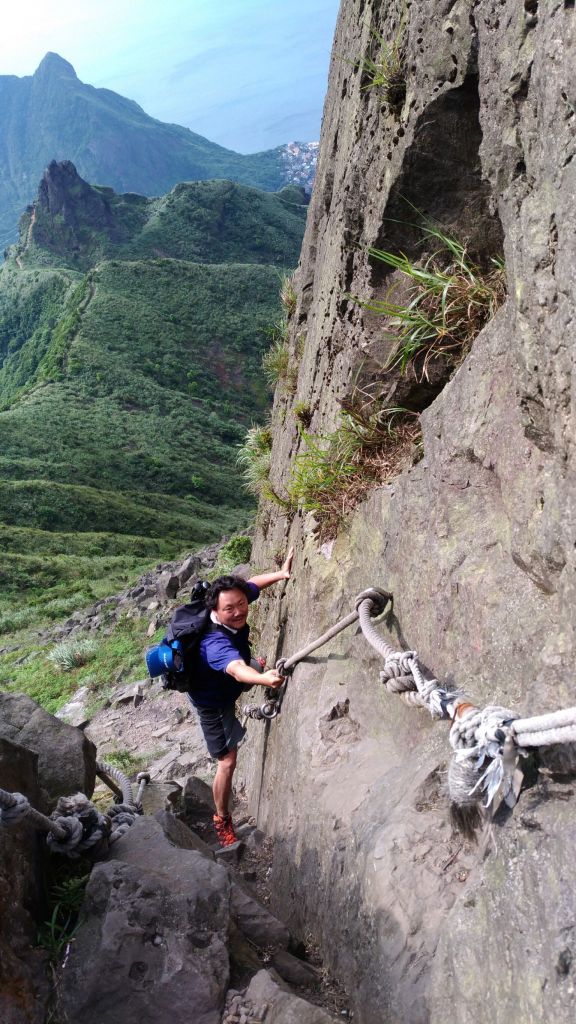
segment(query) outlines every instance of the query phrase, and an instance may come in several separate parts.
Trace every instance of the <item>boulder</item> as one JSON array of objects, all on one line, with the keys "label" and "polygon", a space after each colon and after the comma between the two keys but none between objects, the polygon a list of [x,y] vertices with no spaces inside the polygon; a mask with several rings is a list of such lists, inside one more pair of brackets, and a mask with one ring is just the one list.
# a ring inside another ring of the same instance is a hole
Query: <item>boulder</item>
[{"label": "boulder", "polygon": [[216,810],[212,790],[208,784],[198,777],[190,777],[187,782],[184,793],[184,800],[187,816],[193,820],[201,822],[212,823],[212,817]]},{"label": "boulder", "polygon": [[284,980],[290,984],[296,986],[317,986],[319,982],[319,972],[314,966],[294,956],[286,950],[282,949],[276,951],[271,958],[272,965]]},{"label": "boulder", "polygon": [[38,754],[38,770],[40,801],[39,810],[52,809],[59,796],[72,794],[79,791],[90,797],[94,791],[95,777],[96,748],[81,730],[64,723],[46,711],[25,694],[0,693],[0,736],[6,737]]},{"label": "boulder", "polygon": [[286,949],[290,941],[290,933],[285,924],[275,917],[261,904],[250,896],[237,884],[233,883],[231,891],[231,913],[240,931],[255,945],[262,949]]},{"label": "boulder", "polygon": [[82,728],[89,723],[90,717],[87,712],[86,707],[88,701],[90,697],[90,691],[88,687],[84,686],[79,689],[65,705],[56,712],[55,717],[77,728]]},{"label": "boulder", "polygon": [[169,571],[162,574],[159,578],[157,584],[157,594],[161,600],[172,599],[176,597],[180,584],[178,575],[177,575],[170,571]]},{"label": "boulder", "polygon": [[170,811],[160,810],[154,816],[156,820],[160,824],[167,839],[173,845],[182,849],[194,850],[209,860],[214,861],[214,855],[210,847],[180,820],[173,815]]},{"label": "boulder", "polygon": [[[25,817],[18,823],[8,826],[0,826],[0,1019],[3,1024],[44,1024],[48,989],[45,954],[40,950],[32,948],[36,945],[37,922],[42,915],[42,885],[43,837]],[[10,792],[19,792],[26,796],[35,807],[40,801],[37,772],[38,755],[4,737],[0,737],[0,786]]]},{"label": "boulder", "polygon": [[306,1001],[281,987],[268,971],[262,969],[253,978],[245,994],[243,1002],[250,1004],[255,1008],[262,1008],[266,1005],[265,1016],[266,1024],[334,1024],[336,1019],[325,1010]]},{"label": "boulder", "polygon": [[200,571],[202,563],[200,556],[196,555],[192,555],[184,561],[177,572],[179,588],[183,587],[190,579],[193,575],[197,575]]},{"label": "boulder", "polygon": [[87,888],[83,916],[61,983],[59,1009],[69,1024],[156,1024],[162,1020],[177,1024],[219,1024],[230,971],[226,943],[229,925],[229,880],[227,872],[195,849],[178,848],[168,839],[159,821],[140,818],[112,849],[112,859],[94,868]]}]

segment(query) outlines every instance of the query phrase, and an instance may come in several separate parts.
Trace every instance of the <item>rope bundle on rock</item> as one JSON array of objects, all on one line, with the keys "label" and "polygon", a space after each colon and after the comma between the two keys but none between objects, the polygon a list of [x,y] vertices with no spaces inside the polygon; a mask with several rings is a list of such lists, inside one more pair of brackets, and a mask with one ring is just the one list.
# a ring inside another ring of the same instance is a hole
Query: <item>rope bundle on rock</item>
[{"label": "rope bundle on rock", "polygon": [[129,779],[118,768],[103,762],[98,762],[96,767],[97,773],[113,790],[121,795],[123,802],[112,805],[105,814],[101,813],[85,795],[80,793],[67,797],[60,797],[52,814],[47,816],[33,808],[29,801],[22,793],[11,793],[0,789],[0,825],[14,825],[27,818],[36,827],[47,833],[46,842],[51,851],[75,859],[88,852],[95,859],[107,852],[108,847],[124,835],[142,811],[141,800],[143,789],[150,777],[144,772],[138,776],[139,788],[137,800],[133,802],[132,789]]}]

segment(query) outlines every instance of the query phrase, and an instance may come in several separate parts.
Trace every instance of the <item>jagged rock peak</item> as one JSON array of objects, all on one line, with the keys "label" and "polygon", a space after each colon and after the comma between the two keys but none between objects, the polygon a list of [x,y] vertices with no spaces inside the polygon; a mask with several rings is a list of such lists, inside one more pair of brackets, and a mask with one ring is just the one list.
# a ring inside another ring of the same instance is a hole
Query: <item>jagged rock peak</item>
[{"label": "jagged rock peak", "polygon": [[69,160],[60,161],[52,160],[45,170],[39,186],[37,205],[53,215],[62,212],[68,198],[74,193],[76,200],[90,196],[92,200],[94,189],[78,175],[75,165]]},{"label": "jagged rock peak", "polygon": [[48,74],[53,75],[57,73],[60,75],[64,74],[70,77],[77,78],[74,67],[67,61],[55,52],[48,51],[40,63],[34,74],[34,77]]}]

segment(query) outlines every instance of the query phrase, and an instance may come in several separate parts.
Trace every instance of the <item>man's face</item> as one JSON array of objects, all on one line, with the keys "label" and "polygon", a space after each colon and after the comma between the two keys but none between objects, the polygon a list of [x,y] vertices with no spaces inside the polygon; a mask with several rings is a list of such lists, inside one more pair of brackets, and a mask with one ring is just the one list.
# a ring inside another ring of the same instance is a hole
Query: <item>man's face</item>
[{"label": "man's face", "polygon": [[241,629],[246,623],[248,614],[249,606],[247,598],[241,590],[237,589],[232,589],[221,592],[218,597],[218,601],[215,610],[220,623],[235,629]]}]

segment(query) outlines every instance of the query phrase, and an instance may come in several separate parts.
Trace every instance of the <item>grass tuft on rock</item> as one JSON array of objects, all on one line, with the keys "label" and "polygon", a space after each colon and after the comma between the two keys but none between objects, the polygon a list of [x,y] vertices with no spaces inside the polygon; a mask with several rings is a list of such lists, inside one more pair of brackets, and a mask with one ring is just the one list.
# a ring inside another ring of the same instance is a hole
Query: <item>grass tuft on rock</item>
[{"label": "grass tuft on rock", "polygon": [[437,229],[426,226],[423,230],[426,239],[439,243],[438,248],[420,265],[402,253],[394,253],[374,248],[369,249],[370,256],[403,275],[407,284],[407,297],[395,302],[393,289],[385,299],[360,304],[366,308],[389,319],[389,333],[394,342],[394,349],[386,369],[398,368],[404,373],[411,369],[417,380],[428,379],[430,360],[442,358],[455,369],[470,349],[472,342],[503,302],[506,294],[504,265],[502,259],[492,259],[486,270],[471,260],[462,244]]},{"label": "grass tuft on rock", "polygon": [[374,486],[385,482],[393,477],[414,460],[420,436],[419,422],[416,416],[402,409],[387,409],[369,418],[362,419],[347,412],[343,413],[340,426],[331,433],[315,437],[302,431],[306,448],[296,456],[289,487],[289,497],[291,502],[305,511],[313,512],[317,523],[317,536],[321,542],[335,535],[347,516]]}]

